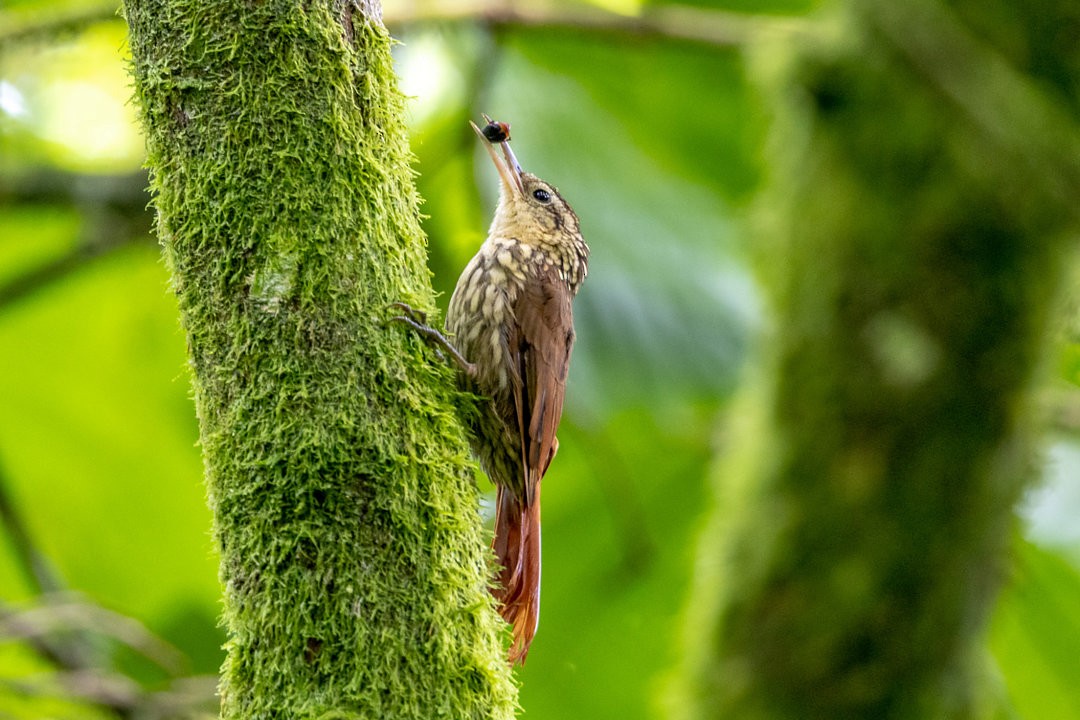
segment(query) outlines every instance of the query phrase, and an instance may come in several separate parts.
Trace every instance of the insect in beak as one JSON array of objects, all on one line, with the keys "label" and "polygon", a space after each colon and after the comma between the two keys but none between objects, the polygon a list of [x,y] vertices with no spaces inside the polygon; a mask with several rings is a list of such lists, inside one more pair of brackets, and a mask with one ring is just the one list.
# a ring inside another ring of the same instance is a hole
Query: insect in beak
[{"label": "insect in beak", "polygon": [[[524,186],[521,176],[523,172],[509,144],[510,137],[508,124],[494,121],[486,115],[482,115],[488,124],[482,129],[470,120],[472,127],[480,137],[499,174],[505,188],[510,192],[520,195],[524,195]],[[499,156],[495,148],[496,144],[500,145],[503,153],[503,157]]]}]

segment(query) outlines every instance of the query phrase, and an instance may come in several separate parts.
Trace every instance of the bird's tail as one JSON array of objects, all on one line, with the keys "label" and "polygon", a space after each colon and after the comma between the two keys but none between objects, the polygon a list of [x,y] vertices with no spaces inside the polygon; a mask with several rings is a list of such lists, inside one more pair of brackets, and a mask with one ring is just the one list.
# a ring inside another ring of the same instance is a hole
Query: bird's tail
[{"label": "bird's tail", "polygon": [[541,557],[540,492],[538,484],[531,503],[525,504],[503,485],[499,484],[493,548],[500,566],[497,585],[491,592],[499,603],[499,611],[503,618],[512,625],[513,639],[509,655],[510,662],[524,664],[529,648],[538,626],[540,597]]}]

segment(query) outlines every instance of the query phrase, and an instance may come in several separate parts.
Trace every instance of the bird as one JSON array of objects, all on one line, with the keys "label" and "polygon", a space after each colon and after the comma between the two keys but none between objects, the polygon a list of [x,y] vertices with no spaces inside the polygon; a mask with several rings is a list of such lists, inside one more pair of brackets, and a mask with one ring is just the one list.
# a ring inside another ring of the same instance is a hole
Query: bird
[{"label": "bird", "polygon": [[498,203],[485,241],[461,274],[449,303],[443,333],[426,325],[426,316],[403,303],[393,303],[405,313],[392,319],[408,324],[447,352],[459,367],[461,387],[481,398],[479,411],[470,415],[470,444],[474,456],[496,487],[496,517],[492,547],[499,569],[491,590],[502,616],[513,628],[508,661],[523,666],[539,623],[541,565],[540,485],[560,445],[556,436],[562,414],[571,353],[575,339],[572,303],[588,273],[589,248],[583,238],[578,216],[553,185],[522,169],[509,144],[509,125],[483,115],[487,125],[482,129],[470,121],[497,170],[500,182]]}]

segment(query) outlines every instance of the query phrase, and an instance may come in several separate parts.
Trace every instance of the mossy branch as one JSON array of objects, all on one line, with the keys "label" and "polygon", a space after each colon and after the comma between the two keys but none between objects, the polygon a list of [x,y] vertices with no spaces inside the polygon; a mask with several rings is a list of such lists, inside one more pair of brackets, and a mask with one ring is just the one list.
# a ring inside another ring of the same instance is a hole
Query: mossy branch
[{"label": "mossy branch", "polygon": [[229,639],[221,689],[224,717],[504,718],[512,716],[517,697],[506,665],[502,629],[487,592],[488,559],[449,370],[432,366],[419,341],[385,322],[392,299],[432,307],[400,98],[391,68],[390,43],[375,6],[342,0],[243,2],[224,0],[127,0],[136,95],[146,136],[160,235],[187,335],[208,488],[225,592],[224,619]]},{"label": "mossy branch", "polygon": [[[732,452],[717,469],[717,501],[701,546],[676,718],[996,718],[1000,699],[984,685],[980,636],[1005,571],[1015,503],[1027,479],[1039,425],[1032,389],[1041,361],[1064,253],[1078,231],[1075,198],[1067,200],[1075,156],[1047,165],[1031,159],[1032,133],[1067,139],[1059,150],[1067,154],[1076,146],[1075,77],[1065,70],[1080,61],[1075,43],[1058,43],[1059,55],[1044,53],[1043,30],[1077,20],[1076,6],[1058,2],[990,3],[998,9],[973,25],[974,3],[900,2],[848,2],[848,12],[813,40],[760,54],[777,107],[771,187],[762,207],[764,236],[776,239],[765,251],[777,317],[768,369],[733,412]],[[958,90],[951,78],[974,69],[1009,73],[1010,83]],[[939,42],[938,33],[966,28],[963,43]],[[1024,47],[1041,54],[1037,62],[1019,55]],[[1011,105],[1035,97],[1038,108]],[[913,21],[946,17],[948,24]],[[920,57],[930,47],[944,55]]]}]

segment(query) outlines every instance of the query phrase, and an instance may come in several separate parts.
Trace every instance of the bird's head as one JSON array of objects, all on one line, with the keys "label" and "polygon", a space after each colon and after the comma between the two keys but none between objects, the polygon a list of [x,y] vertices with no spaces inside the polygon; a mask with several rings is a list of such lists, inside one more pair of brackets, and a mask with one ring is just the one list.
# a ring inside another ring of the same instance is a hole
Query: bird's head
[{"label": "bird's head", "polygon": [[[514,238],[530,244],[547,245],[580,242],[580,229],[577,215],[551,184],[530,173],[523,171],[509,145],[508,125],[495,123],[485,116],[489,124],[483,131],[474,123],[470,123],[479,136],[497,170],[501,180],[500,197],[490,232],[492,236]],[[497,151],[496,146],[501,149],[502,155]]]}]

